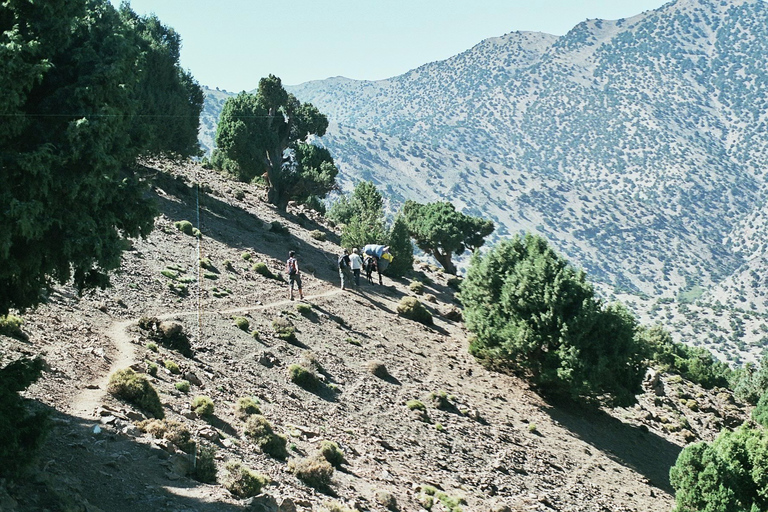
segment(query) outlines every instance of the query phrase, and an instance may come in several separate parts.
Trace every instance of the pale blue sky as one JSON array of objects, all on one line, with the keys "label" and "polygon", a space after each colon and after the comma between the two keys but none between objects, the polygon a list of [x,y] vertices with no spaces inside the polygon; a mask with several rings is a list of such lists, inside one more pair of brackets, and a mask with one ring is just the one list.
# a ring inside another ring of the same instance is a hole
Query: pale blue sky
[{"label": "pale blue sky", "polygon": [[[482,40],[514,31],[536,31],[562,35],[585,19],[618,19],[661,7],[667,0],[254,0],[130,0],[132,8],[140,14],[155,13],[163,23],[174,28],[181,34],[183,42],[181,64],[190,71],[202,85],[237,92],[255,88],[260,78],[271,73],[278,76],[288,85],[335,76],[369,80],[392,77],[429,62],[445,59],[470,48]],[[116,6],[122,0],[110,0]]]}]

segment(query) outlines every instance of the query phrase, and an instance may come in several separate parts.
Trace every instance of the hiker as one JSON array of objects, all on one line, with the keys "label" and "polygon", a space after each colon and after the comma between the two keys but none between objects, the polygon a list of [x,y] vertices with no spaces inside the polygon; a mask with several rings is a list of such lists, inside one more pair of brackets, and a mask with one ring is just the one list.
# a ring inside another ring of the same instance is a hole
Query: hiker
[{"label": "hiker", "polygon": [[296,283],[300,297],[303,301],[304,298],[298,263],[294,250],[289,252],[289,257],[286,263],[286,270],[289,280],[290,292],[289,299],[294,301],[294,283]]},{"label": "hiker", "polygon": [[359,255],[357,248],[353,248],[352,254],[349,257],[350,261],[350,265],[354,278],[355,287],[359,288],[360,275],[363,264],[361,257]]},{"label": "hiker", "polygon": [[373,244],[368,244],[363,249],[366,259],[366,264],[365,266],[367,279],[373,284],[371,273],[375,270],[377,271],[379,279],[379,285],[382,285],[382,278],[381,273],[393,259],[393,255],[389,251],[389,246]]},{"label": "hiker", "polygon": [[349,251],[345,248],[343,252],[339,257],[338,262],[339,273],[341,281],[341,289],[343,290],[347,289],[347,286],[351,286],[351,279],[352,275],[350,267],[350,263]]}]

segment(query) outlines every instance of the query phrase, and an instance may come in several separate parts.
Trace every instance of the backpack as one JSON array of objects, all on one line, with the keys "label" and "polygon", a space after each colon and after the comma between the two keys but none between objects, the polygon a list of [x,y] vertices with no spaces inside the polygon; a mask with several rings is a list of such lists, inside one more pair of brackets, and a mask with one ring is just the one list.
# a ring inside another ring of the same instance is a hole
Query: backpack
[{"label": "backpack", "polygon": [[296,270],[295,259],[291,258],[287,261],[286,267],[286,271],[290,277],[296,274],[297,272]]}]

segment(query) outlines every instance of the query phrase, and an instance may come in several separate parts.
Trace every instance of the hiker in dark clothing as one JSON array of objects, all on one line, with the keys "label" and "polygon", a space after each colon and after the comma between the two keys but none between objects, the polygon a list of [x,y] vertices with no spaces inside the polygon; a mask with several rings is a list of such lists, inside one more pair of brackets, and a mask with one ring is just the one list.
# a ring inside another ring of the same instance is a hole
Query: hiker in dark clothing
[{"label": "hiker in dark clothing", "polygon": [[351,287],[352,274],[351,269],[349,251],[345,248],[343,254],[339,256],[338,261],[338,265],[341,282],[341,289],[344,290],[349,286]]},{"label": "hiker in dark clothing", "polygon": [[296,283],[300,297],[300,299],[304,299],[298,263],[295,255],[295,251],[289,251],[289,257],[286,263],[286,270],[289,280],[290,292],[289,299],[294,301],[294,295],[293,291],[294,287],[294,283]]}]

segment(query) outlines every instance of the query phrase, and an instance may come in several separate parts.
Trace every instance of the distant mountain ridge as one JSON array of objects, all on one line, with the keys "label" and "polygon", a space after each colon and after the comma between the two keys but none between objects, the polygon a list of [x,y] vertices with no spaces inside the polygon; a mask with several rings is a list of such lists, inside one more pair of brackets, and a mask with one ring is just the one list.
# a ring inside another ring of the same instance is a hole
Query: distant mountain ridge
[{"label": "distant mountain ridge", "polygon": [[[312,102],[334,122],[323,140],[339,163],[342,183],[349,187],[357,179],[373,179],[396,207],[403,199],[448,199],[467,212],[495,219],[501,236],[527,229],[545,235],[575,263],[615,291],[637,297],[637,310],[651,317],[658,300],[677,300],[685,310],[671,312],[673,319],[688,318],[691,309],[722,305],[748,316],[747,325],[764,323],[755,312],[767,305],[763,291],[768,227],[763,208],[766,202],[765,173],[768,168],[768,76],[768,9],[763,1],[678,0],[653,11],[618,21],[587,20],[562,37],[521,31],[486,40],[451,59],[427,64],[400,76],[373,82],[334,78],[289,88],[300,100]],[[764,343],[764,334],[754,327],[733,341]],[[705,332],[713,344],[732,335],[726,329]]]}]

